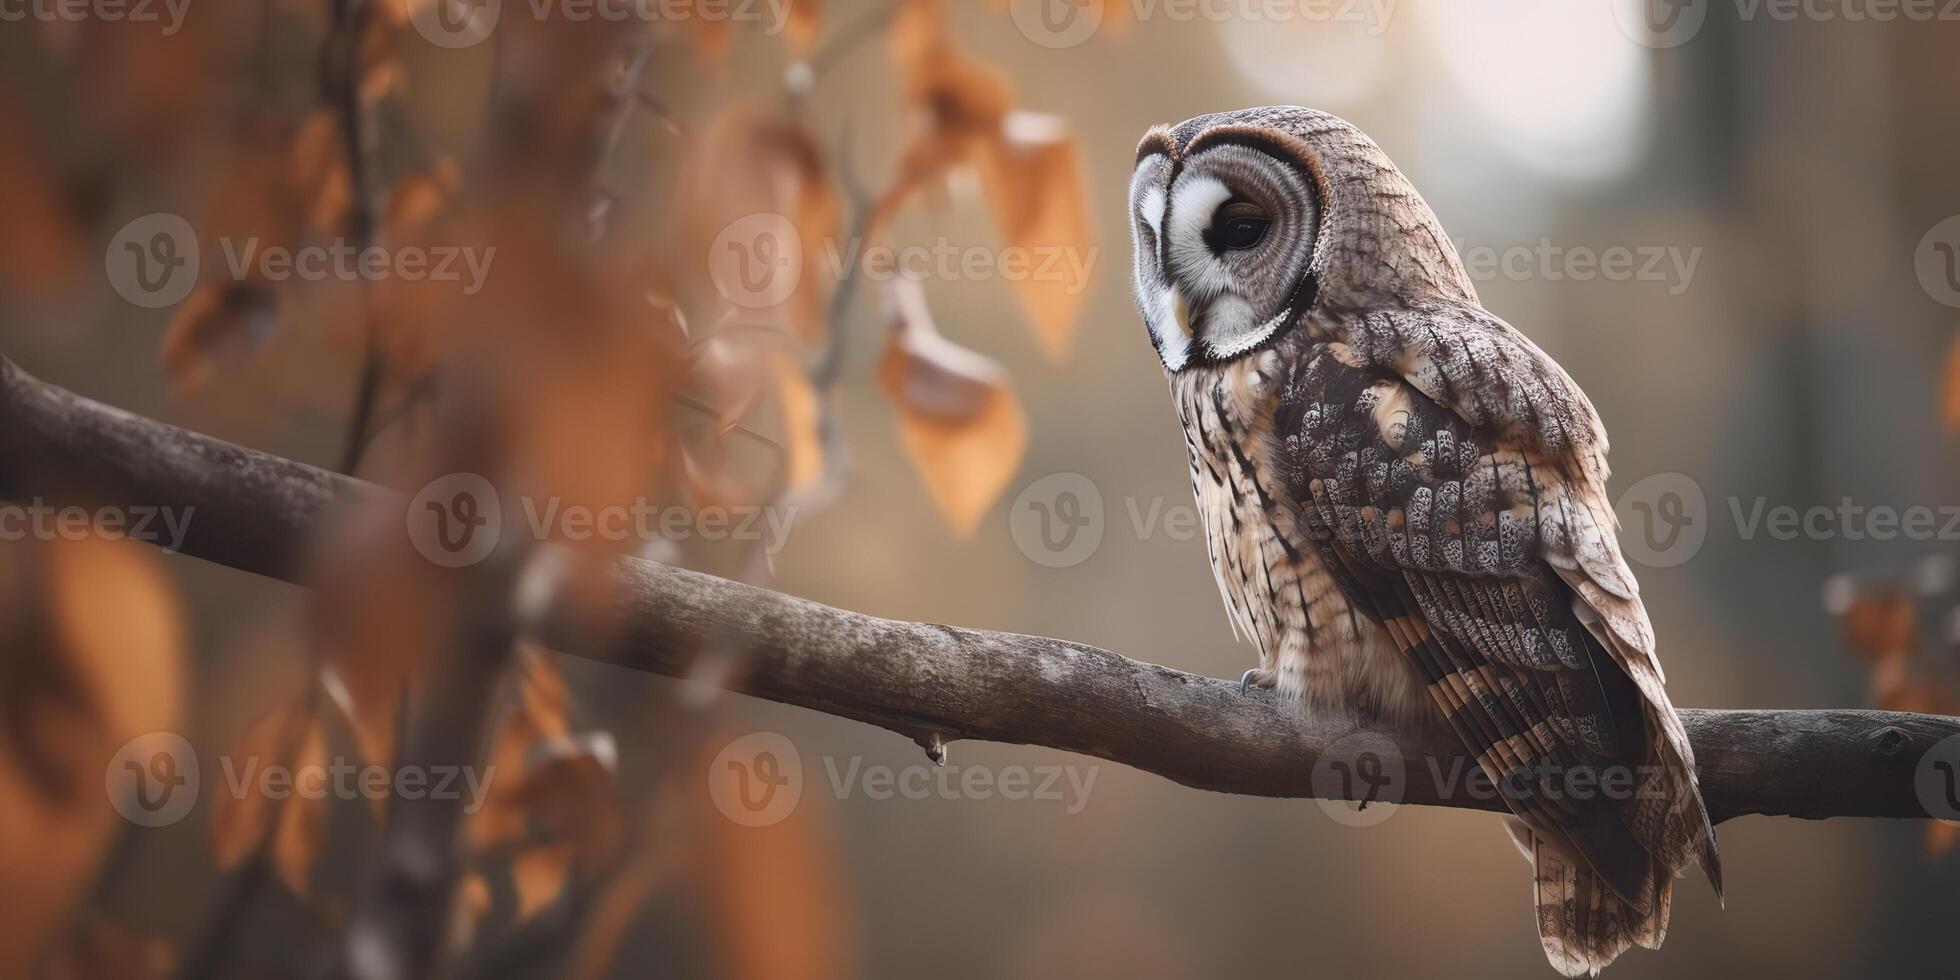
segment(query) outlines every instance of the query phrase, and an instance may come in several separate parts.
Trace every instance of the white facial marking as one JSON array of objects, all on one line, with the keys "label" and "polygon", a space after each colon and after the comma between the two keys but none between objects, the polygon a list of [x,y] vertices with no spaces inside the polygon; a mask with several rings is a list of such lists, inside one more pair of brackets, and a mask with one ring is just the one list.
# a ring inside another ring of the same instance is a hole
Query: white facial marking
[{"label": "white facial marking", "polygon": [[1161,357],[1168,369],[1174,371],[1181,369],[1189,359],[1191,338],[1180,327],[1175,310],[1177,301],[1174,289],[1166,286],[1157,288],[1152,297],[1152,312],[1147,318],[1147,324],[1157,342]]},{"label": "white facial marking", "polygon": [[1230,358],[1251,349],[1270,337],[1284,322],[1291,312],[1290,308],[1283,310],[1252,331],[1228,339],[1223,343],[1207,342],[1207,348],[1214,358]]},{"label": "white facial marking", "polygon": [[1205,175],[1192,175],[1179,181],[1171,198],[1168,233],[1171,264],[1194,303],[1207,302],[1225,291],[1231,284],[1229,271],[1213,254],[1203,237],[1219,206],[1232,197],[1232,190],[1218,179]]},{"label": "white facial marking", "polygon": [[1160,240],[1164,232],[1163,223],[1167,200],[1164,189],[1160,186],[1152,186],[1145,191],[1139,205],[1140,216],[1154,236]]},{"label": "white facial marking", "polygon": [[[1174,295],[1166,280],[1167,271],[1156,268],[1157,252],[1143,248],[1144,243],[1139,240],[1134,259],[1133,283],[1146,323],[1167,369],[1177,372],[1190,358],[1190,338],[1179,330],[1174,311]],[[1155,178],[1165,162],[1162,154],[1153,154],[1140,161],[1132,179],[1132,199],[1136,202],[1137,218],[1152,235],[1152,246],[1161,242],[1166,231],[1164,224],[1167,202],[1166,189],[1160,184],[1140,186],[1144,180]]]}]

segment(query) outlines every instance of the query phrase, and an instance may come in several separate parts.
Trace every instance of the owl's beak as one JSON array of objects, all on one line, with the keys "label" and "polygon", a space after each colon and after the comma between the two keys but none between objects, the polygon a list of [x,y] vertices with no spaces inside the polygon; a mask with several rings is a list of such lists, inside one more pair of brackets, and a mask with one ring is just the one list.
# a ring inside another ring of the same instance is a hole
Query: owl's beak
[{"label": "owl's beak", "polygon": [[1181,291],[1177,287],[1171,286],[1171,304],[1173,316],[1182,335],[1187,338],[1195,338],[1195,334],[1191,324],[1190,307],[1188,302]]}]

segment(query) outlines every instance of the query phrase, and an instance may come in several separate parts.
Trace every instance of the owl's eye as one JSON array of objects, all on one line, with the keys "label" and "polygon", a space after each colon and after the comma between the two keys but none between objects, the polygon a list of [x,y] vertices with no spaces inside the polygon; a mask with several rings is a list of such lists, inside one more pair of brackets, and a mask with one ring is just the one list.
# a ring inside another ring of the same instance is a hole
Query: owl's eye
[{"label": "owl's eye", "polygon": [[1215,248],[1226,250],[1246,250],[1255,247],[1263,239],[1270,225],[1270,220],[1257,205],[1246,202],[1230,202],[1220,208],[1207,234]]}]

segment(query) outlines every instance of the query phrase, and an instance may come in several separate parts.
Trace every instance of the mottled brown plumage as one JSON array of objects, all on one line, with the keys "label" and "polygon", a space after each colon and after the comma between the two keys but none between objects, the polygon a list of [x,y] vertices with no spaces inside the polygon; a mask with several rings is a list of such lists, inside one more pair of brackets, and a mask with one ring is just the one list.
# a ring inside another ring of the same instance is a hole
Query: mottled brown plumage
[{"label": "mottled brown plumage", "polygon": [[1658,946],[1664,936],[1674,875],[1698,861],[1720,893],[1716,843],[1694,778],[1692,750],[1667,696],[1638,587],[1620,552],[1607,492],[1606,435],[1589,401],[1561,368],[1520,333],[1481,307],[1444,230],[1420,196],[1371,139],[1343,120],[1311,109],[1271,107],[1200,117],[1144,137],[1131,190],[1137,300],[1170,378],[1213,565],[1234,628],[1258,646],[1261,665],[1248,675],[1312,709],[1353,709],[1450,727],[1506,798],[1513,838],[1534,865],[1539,932],[1550,962],[1567,976],[1595,973],[1631,944]]}]

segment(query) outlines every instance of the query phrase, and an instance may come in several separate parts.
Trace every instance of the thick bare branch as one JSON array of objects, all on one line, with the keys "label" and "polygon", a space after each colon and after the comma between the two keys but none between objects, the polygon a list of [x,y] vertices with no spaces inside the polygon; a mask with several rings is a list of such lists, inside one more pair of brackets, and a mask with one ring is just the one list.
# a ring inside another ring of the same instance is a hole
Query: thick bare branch
[{"label": "thick bare branch", "polygon": [[[546,621],[539,640],[564,652],[670,676],[686,677],[696,650],[732,642],[747,650],[750,694],[886,727],[934,748],[961,738],[1049,746],[1132,766],[1202,789],[1263,796],[1340,798],[1340,786],[1313,778],[1316,760],[1350,751],[1346,737],[1362,731],[1395,741],[1407,761],[1402,802],[1498,810],[1502,802],[1476,791],[1454,739],[1442,732],[1398,732],[1339,718],[1296,718],[1262,695],[1240,695],[1235,683],[1210,679],[1061,640],[880,619],[685,570],[626,558],[622,563],[625,629],[600,636],[565,616]],[[337,498],[381,492],[370,485],[118,411],[45,384],[0,360],[0,496],[131,506],[197,507],[182,550],[233,567],[293,581],[311,530]],[[1917,764],[1934,743],[1960,733],[1960,718],[1864,710],[1689,710],[1685,711],[1711,813],[1718,821],[1746,814],[1924,818],[1914,781]]]}]

